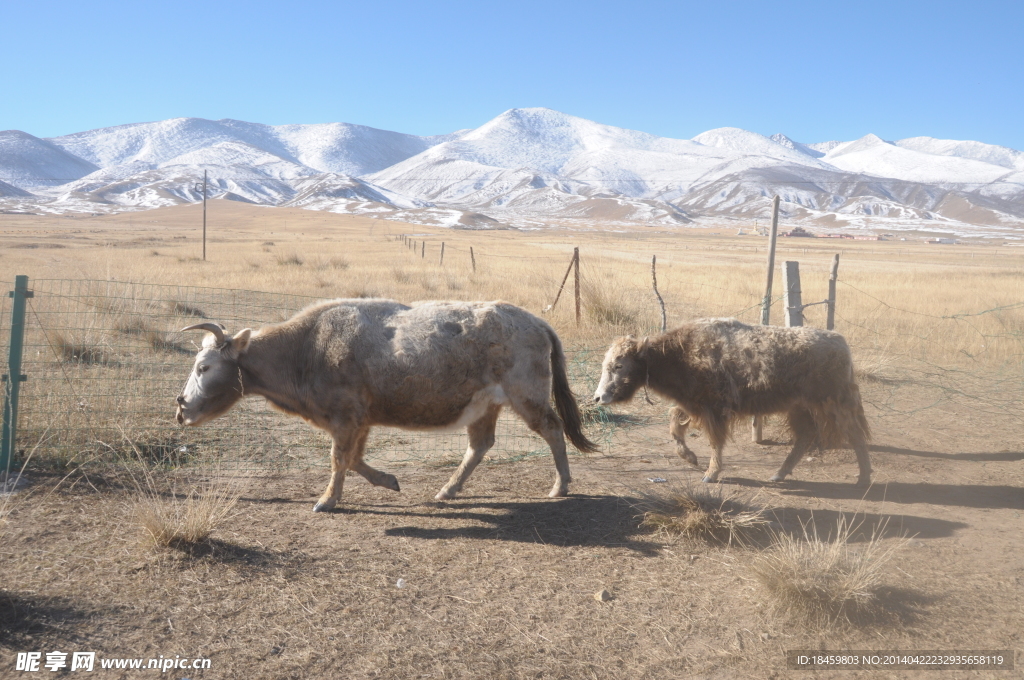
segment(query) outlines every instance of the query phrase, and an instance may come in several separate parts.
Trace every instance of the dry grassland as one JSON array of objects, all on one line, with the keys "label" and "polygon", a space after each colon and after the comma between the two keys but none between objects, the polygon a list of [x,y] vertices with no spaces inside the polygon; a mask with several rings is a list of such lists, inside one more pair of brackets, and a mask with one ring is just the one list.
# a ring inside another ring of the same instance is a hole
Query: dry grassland
[{"label": "dry grassland", "polygon": [[[482,465],[458,500],[441,504],[429,500],[451,473],[451,459],[389,465],[402,484],[401,495],[353,480],[337,513],[315,515],[309,511],[327,479],[322,471],[265,471],[240,482],[194,460],[172,472],[107,463],[57,473],[34,470],[28,490],[1,500],[0,676],[11,677],[17,651],[97,651],[101,657],[208,656],[213,666],[206,672],[177,671],[176,678],[545,678],[804,677],[786,668],[786,649],[1018,650],[1024,629],[1024,563],[1020,555],[1024,509],[1024,250],[1008,246],[781,240],[777,261],[800,260],[804,303],[824,299],[831,256],[840,249],[837,327],[853,346],[874,438],[875,486],[865,493],[852,487],[857,468],[851,451],[813,452],[785,485],[765,482],[787,450],[788,434],[770,421],[766,446],[754,445],[742,431],[728,447],[723,486],[705,493],[676,455],[667,433],[666,403],[619,408],[618,438],[602,454],[574,457],[570,498],[544,499],[553,469],[548,459]],[[660,311],[650,286],[650,257],[655,254],[670,325],[695,316],[736,316],[755,323],[763,287],[765,238],[732,236],[734,230],[447,231],[368,218],[213,202],[207,262],[200,260],[200,209],[194,206],[93,218],[0,215],[0,279],[80,278],[260,290],[322,298],[384,296],[401,300],[505,298],[540,315],[555,297],[575,245],[581,252],[582,321],[575,324],[572,274],[555,309],[546,314],[569,347],[601,347],[619,333],[651,333],[660,326]],[[815,677],[1022,677],[1019,672],[934,671],[817,672]],[[59,347],[67,362],[97,347],[70,337]],[[824,305],[807,308],[807,325],[824,327]],[[690,445],[704,463],[709,449],[701,436]],[[160,533],[176,523],[193,527],[183,534]],[[103,671],[97,677],[132,677],[132,672]],[[410,233],[415,252],[398,238]]]}]

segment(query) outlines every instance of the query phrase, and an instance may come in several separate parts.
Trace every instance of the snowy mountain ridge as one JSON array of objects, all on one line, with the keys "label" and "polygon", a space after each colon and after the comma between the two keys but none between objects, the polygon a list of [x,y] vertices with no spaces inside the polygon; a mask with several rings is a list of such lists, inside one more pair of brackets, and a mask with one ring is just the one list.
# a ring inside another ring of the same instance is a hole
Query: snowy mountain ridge
[{"label": "snowy mountain ridge", "polygon": [[781,134],[769,137],[737,128],[717,128],[683,140],[605,125],[544,108],[511,109],[475,129],[423,137],[344,123],[275,126],[232,120],[185,118],[118,126],[44,139],[19,131],[0,132],[0,210],[103,211],[147,208],[201,200],[195,185],[208,172],[213,196],[268,205],[287,205],[342,212],[370,212],[394,219],[441,224],[527,225],[555,221],[602,221],[618,223],[680,225],[694,221],[749,220],[766,218],[771,195],[780,194],[786,218],[834,228],[883,227],[1024,234],[1024,152],[985,143],[917,137],[889,142],[869,133],[857,140],[801,143]]}]

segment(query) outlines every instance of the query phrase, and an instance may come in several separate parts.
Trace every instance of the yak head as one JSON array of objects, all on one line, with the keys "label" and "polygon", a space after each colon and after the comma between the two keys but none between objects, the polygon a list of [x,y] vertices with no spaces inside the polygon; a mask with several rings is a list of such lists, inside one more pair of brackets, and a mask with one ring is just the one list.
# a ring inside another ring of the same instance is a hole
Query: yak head
[{"label": "yak head", "polygon": [[203,323],[187,327],[181,330],[204,330],[208,333],[196,358],[194,366],[181,393],[176,399],[177,404],[176,419],[179,424],[195,426],[224,414],[244,395],[239,360],[249,347],[251,329],[245,329],[230,337],[225,337],[223,325],[211,323]]},{"label": "yak head", "polygon": [[639,389],[647,383],[647,361],[645,356],[647,347],[647,338],[639,341],[632,335],[616,339],[609,348],[603,361],[601,379],[594,396],[594,402],[600,404],[608,404],[629,401]]}]

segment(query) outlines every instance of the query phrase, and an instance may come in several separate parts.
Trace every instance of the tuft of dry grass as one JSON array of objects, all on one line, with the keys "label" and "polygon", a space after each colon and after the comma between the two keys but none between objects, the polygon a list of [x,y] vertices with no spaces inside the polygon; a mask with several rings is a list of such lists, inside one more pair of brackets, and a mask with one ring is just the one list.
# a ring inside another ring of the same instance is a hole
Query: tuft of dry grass
[{"label": "tuft of dry grass", "polygon": [[756,559],[751,567],[755,577],[762,587],[772,610],[821,628],[828,628],[840,622],[854,623],[863,620],[874,620],[883,608],[877,593],[882,585],[884,567],[909,540],[906,536],[883,541],[887,521],[875,527],[866,542],[851,545],[850,538],[860,530],[860,525],[841,515],[834,535],[821,539],[813,522],[803,525],[802,536],[777,532],[769,549]]},{"label": "tuft of dry grass", "polygon": [[334,257],[326,258],[318,257],[313,263],[314,268],[319,271],[324,271],[329,269],[340,270],[345,270],[349,268],[350,264],[344,257]]},{"label": "tuft of dry grass", "polygon": [[730,544],[748,539],[768,527],[769,521],[765,516],[765,507],[757,503],[756,498],[737,495],[726,495],[721,484],[693,484],[689,482],[685,486],[672,488],[662,493],[643,492],[638,508],[643,512],[641,525],[663,534]]},{"label": "tuft of dry grass", "polygon": [[70,338],[59,332],[52,332],[48,339],[53,348],[63,361],[71,363],[79,363],[89,365],[107,365],[114,361],[102,349],[88,345]]},{"label": "tuft of dry grass", "polygon": [[216,482],[209,481],[199,486],[194,486],[181,495],[173,492],[166,496],[158,493],[152,484],[139,492],[131,504],[134,518],[154,545],[190,551],[204,543],[215,529],[231,516],[242,492],[240,486],[233,480]]},{"label": "tuft of dry grass", "polygon": [[304,261],[296,252],[291,254],[277,257],[277,263],[282,266],[294,265],[299,266],[303,265]]}]

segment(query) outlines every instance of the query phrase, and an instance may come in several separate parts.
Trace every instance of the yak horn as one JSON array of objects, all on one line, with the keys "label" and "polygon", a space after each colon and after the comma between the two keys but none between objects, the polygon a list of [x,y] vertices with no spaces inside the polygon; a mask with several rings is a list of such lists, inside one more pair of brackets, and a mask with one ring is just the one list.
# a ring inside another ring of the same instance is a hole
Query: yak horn
[{"label": "yak horn", "polygon": [[213,334],[216,338],[218,344],[225,344],[224,328],[218,324],[209,322],[205,322],[183,328],[180,332],[192,330],[204,330]]}]

